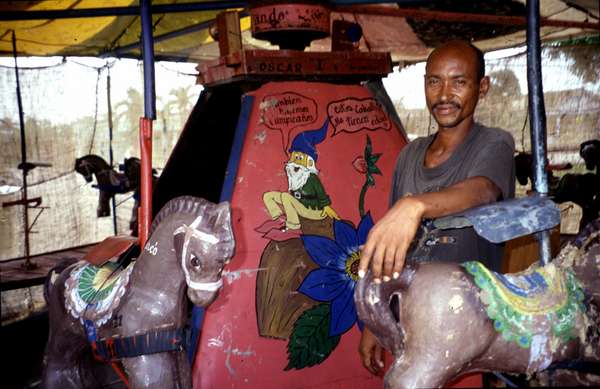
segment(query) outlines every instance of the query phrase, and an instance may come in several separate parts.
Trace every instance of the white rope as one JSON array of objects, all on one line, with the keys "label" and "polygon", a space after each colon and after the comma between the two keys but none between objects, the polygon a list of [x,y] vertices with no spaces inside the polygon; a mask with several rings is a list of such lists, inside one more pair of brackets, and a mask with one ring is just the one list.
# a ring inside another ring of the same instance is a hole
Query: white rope
[{"label": "white rope", "polygon": [[218,238],[214,235],[203,232],[196,229],[200,222],[203,215],[200,215],[192,222],[190,226],[184,225],[175,230],[174,235],[181,233],[185,233],[182,253],[181,266],[185,276],[188,287],[194,290],[198,290],[212,292],[219,290],[223,286],[222,278],[220,278],[216,281],[212,282],[197,282],[192,280],[188,271],[185,265],[185,263],[188,253],[188,248],[191,238],[193,237],[209,242],[207,243],[215,244],[219,242]]}]

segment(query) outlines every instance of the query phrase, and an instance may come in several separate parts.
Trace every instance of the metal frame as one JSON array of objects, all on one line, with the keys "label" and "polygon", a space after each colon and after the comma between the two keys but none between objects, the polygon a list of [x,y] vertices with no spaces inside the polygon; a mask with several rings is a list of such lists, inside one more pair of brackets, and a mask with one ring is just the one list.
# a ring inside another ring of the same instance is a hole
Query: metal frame
[{"label": "metal frame", "polygon": [[[541,196],[548,196],[548,181],[546,172],[547,158],[546,118],[542,83],[541,58],[539,0],[527,0],[526,4],[527,16],[527,71],[530,124],[530,130],[532,153],[535,191]],[[539,233],[538,238],[540,245],[540,254],[541,260],[544,265],[550,261],[551,257],[550,232],[546,230]]]},{"label": "metal frame", "polygon": [[152,32],[152,23],[151,0],[141,0],[140,4],[140,8],[142,31],[142,48],[144,76],[144,117],[140,118],[140,151],[141,155],[140,194],[141,198],[140,205],[138,212],[138,226],[140,247],[144,247],[148,237],[152,216],[152,121],[156,118],[155,91],[154,54],[154,44]]},{"label": "metal frame", "polygon": [[[141,7],[121,7],[48,11],[7,11],[0,14],[0,20],[22,20],[131,15],[141,15],[142,27],[142,50],[144,66],[144,90],[145,116],[140,119],[140,139],[142,162],[142,178],[141,191],[142,195],[140,221],[140,242],[143,248],[149,229],[149,221],[152,215],[151,204],[151,180],[152,120],[156,117],[155,106],[154,73],[154,57],[151,19],[152,13],[192,12],[246,7],[248,2],[236,1],[228,1],[174,4],[151,6],[151,0],[141,0]],[[539,0],[528,0],[526,6],[528,77],[528,82],[531,122],[531,139],[534,162],[534,180],[536,192],[543,196],[549,191],[545,171],[546,163],[546,126],[541,75],[540,40],[539,25],[572,26],[587,28],[600,29],[600,23],[584,23],[544,20],[540,24]],[[471,20],[476,17],[478,22],[523,24],[524,18],[493,16],[493,21],[487,19],[482,15],[441,13],[446,21],[455,16],[462,21]],[[410,10],[392,10],[386,9],[384,14],[424,18],[437,18],[442,17],[439,12]],[[547,263],[550,258],[549,231],[540,234],[540,250],[543,263]],[[199,25],[162,35],[161,40],[167,39],[198,30]],[[331,3],[344,4],[368,4],[374,1],[337,0]],[[26,199],[26,172],[24,168],[24,194]],[[14,53],[16,62],[16,42],[13,34]],[[359,12],[360,7],[353,7],[352,12]],[[24,138],[24,129],[21,125],[22,141]],[[25,218],[27,226],[27,204],[25,210]],[[372,8],[365,13],[378,12]],[[22,145],[22,154],[25,159],[25,152]],[[133,48],[135,45],[128,45],[127,49]],[[337,7],[341,9],[350,7]]]}]

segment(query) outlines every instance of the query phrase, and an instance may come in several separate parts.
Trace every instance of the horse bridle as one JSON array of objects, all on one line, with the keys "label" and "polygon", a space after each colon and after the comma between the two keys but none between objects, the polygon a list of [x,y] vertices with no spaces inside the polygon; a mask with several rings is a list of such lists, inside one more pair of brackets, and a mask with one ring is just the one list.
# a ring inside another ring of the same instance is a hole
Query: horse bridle
[{"label": "horse bridle", "polygon": [[212,282],[198,282],[191,280],[190,275],[185,265],[185,261],[187,257],[189,244],[192,237],[203,240],[213,244],[218,243],[219,239],[214,235],[206,233],[197,229],[203,216],[204,215],[200,215],[192,222],[190,226],[185,225],[185,224],[175,230],[173,235],[176,235],[180,233],[184,233],[184,240],[182,250],[181,266],[185,276],[188,287],[195,290],[211,292],[219,290],[223,284],[222,278],[220,278],[216,281]]}]

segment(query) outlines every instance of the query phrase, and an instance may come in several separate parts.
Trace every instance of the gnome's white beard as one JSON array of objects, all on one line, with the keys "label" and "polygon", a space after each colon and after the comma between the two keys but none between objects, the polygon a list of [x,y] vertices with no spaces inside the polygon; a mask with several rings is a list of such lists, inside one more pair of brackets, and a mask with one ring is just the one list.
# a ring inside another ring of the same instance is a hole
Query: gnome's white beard
[{"label": "gnome's white beard", "polygon": [[314,167],[308,168],[302,165],[292,162],[288,162],[285,168],[288,178],[288,187],[290,191],[298,190],[305,185],[311,173],[318,174],[318,170]]}]

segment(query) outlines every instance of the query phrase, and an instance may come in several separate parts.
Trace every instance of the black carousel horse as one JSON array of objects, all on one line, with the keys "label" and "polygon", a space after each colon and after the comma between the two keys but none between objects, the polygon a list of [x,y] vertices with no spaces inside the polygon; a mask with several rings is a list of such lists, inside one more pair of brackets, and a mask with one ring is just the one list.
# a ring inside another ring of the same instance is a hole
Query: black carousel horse
[{"label": "black carousel horse", "polygon": [[[583,213],[580,225],[581,228],[599,217],[600,207],[600,140],[590,140],[580,144],[580,155],[585,162],[587,169],[592,171],[591,173],[579,174],[575,174],[569,173],[560,178],[553,176],[552,171],[548,171],[549,196],[557,203],[572,202],[578,205],[582,208]],[[532,160],[531,154],[525,153],[521,153],[515,156],[516,175],[518,182],[522,185],[526,185],[529,179],[533,183]],[[550,170],[560,170],[571,168],[569,163],[566,166]]]},{"label": "black carousel horse", "polygon": [[553,200],[559,203],[570,201],[578,205],[582,208],[582,218],[580,224],[580,228],[582,228],[592,221],[600,217],[600,140],[590,140],[580,144],[580,155],[584,160],[587,169],[593,171],[585,174],[566,174],[560,180],[553,194]]},{"label": "black carousel horse", "polygon": [[[97,210],[97,217],[103,217],[110,216],[110,200],[117,194],[122,194],[134,191],[134,199],[135,201],[130,220],[130,228],[135,236],[137,232],[137,210],[140,204],[140,171],[141,163],[139,158],[126,158],[120,168],[124,173],[116,171],[102,158],[94,154],[90,154],[76,159],[75,166],[75,171],[82,175],[87,182],[92,182],[94,175],[98,184],[94,186],[99,190],[99,200]],[[153,187],[157,179],[156,171],[153,169]]]}]

